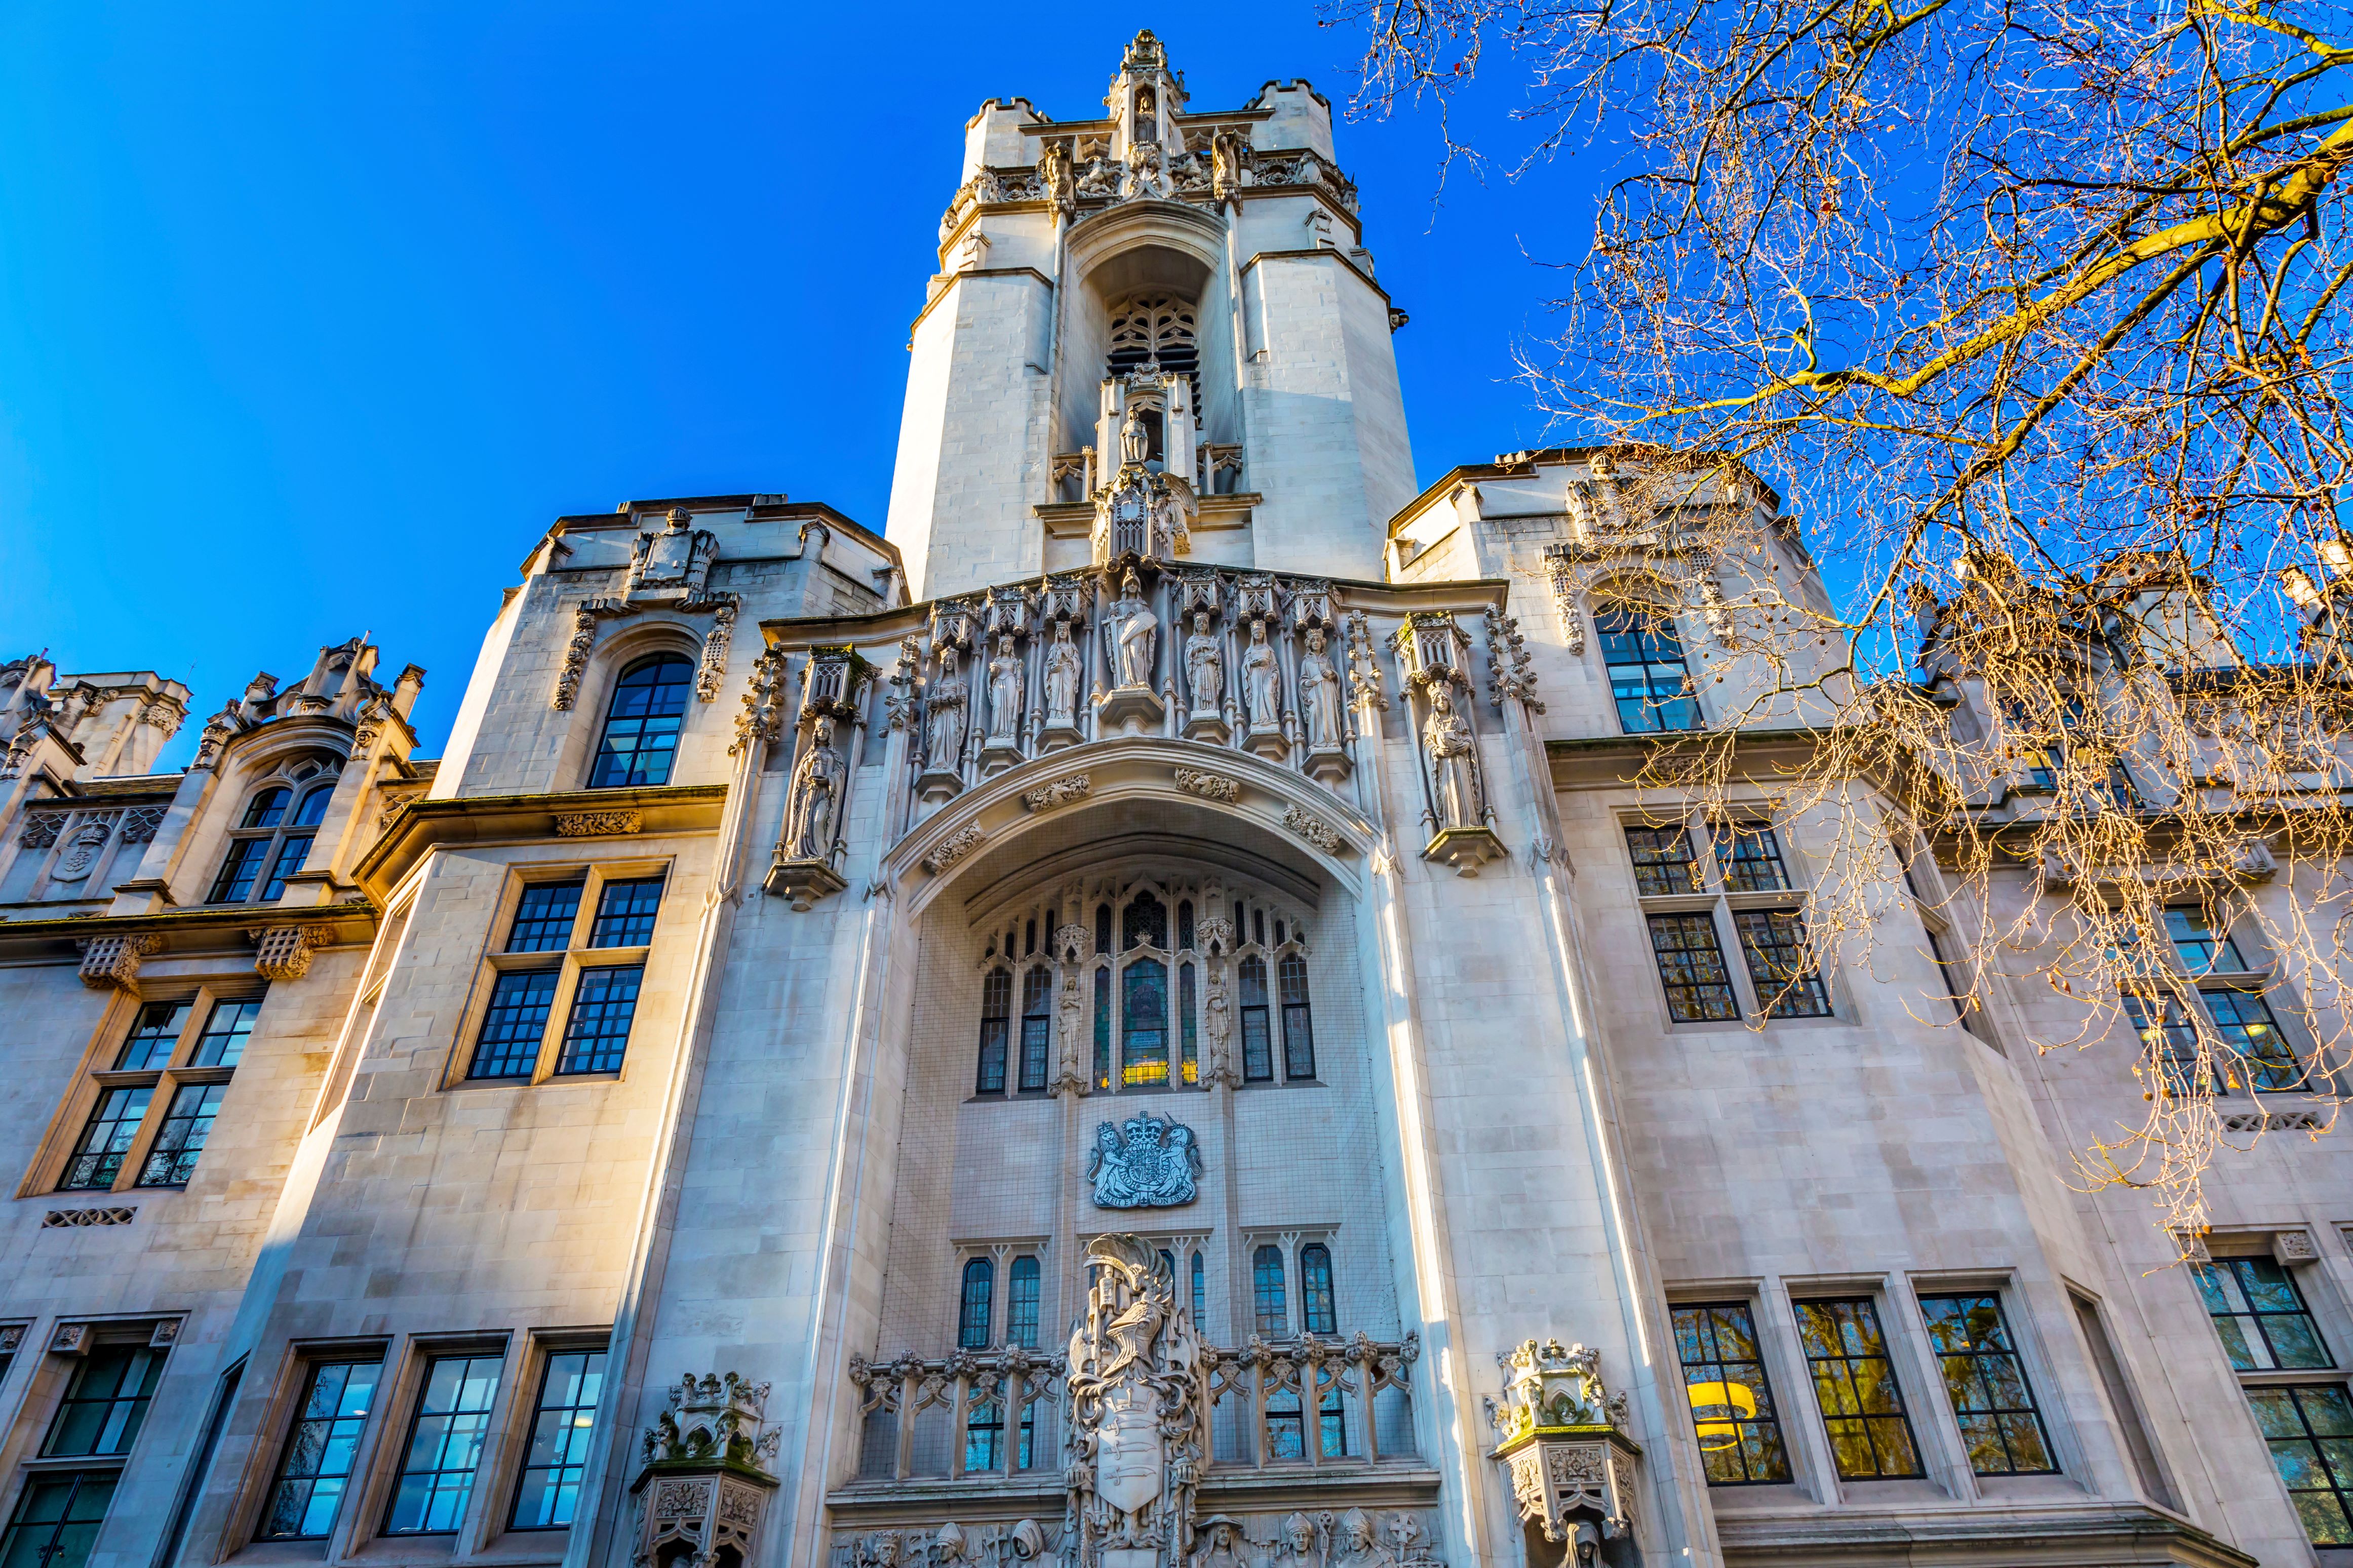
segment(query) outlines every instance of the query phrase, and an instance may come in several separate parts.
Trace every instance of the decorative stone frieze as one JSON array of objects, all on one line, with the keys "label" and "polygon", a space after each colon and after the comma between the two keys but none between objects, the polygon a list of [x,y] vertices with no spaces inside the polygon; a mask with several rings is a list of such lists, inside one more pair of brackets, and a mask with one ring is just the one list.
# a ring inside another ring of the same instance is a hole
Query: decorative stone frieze
[{"label": "decorative stone frieze", "polygon": [[1577,601],[1577,591],[1575,547],[1565,543],[1547,543],[1543,548],[1546,580],[1566,650],[1574,657],[1582,657],[1586,649],[1586,624]]},{"label": "decorative stone frieze", "polygon": [[1337,854],[1345,848],[1345,842],[1337,831],[1328,824],[1295,805],[1286,807],[1282,820],[1286,827],[1325,853]]},{"label": "decorative stone frieze", "polygon": [[920,861],[921,868],[936,876],[964,858],[986,841],[987,834],[977,823],[971,823],[947,837]]},{"label": "decorative stone frieze", "polygon": [[779,1481],[770,1469],[781,1434],[765,1429],[764,1410],[770,1384],[750,1383],[733,1372],[699,1379],[689,1373],[670,1393],[670,1403],[643,1439],[644,1465],[629,1489],[637,1502],[637,1530],[630,1560],[635,1568],[652,1568],[682,1549],[688,1568],[712,1568],[728,1552],[739,1566],[754,1563],[765,1508]]},{"label": "decorative stone frieze", "polygon": [[417,784],[396,789],[387,787],[382,791],[375,826],[379,833],[386,829],[402,809],[426,796],[427,785]]},{"label": "decorative stone frieze", "polygon": [[161,805],[130,808],[123,814],[120,833],[121,842],[125,844],[144,844],[152,841],[157,829],[165,818],[169,808]]},{"label": "decorative stone frieze", "polygon": [[[46,1211],[39,1228],[61,1228],[121,1226],[133,1223],[137,1210],[132,1206],[107,1206]],[[0,1354],[17,1348],[15,1343],[0,1345]],[[11,1325],[21,1342],[21,1325]]]},{"label": "decorative stone frieze", "polygon": [[2274,1232],[2271,1248],[2273,1259],[2284,1268],[2317,1261],[2318,1254],[2315,1238],[2310,1231],[2301,1228],[2291,1228]]},{"label": "decorative stone frieze", "polygon": [[1515,618],[1491,608],[1482,613],[1486,631],[1491,706],[1502,710],[1507,700],[1516,700],[1529,714],[1543,714],[1546,705],[1535,697],[1536,680],[1531,658]]},{"label": "decorative stone frieze", "polygon": [[1592,1563],[1601,1542],[1622,1540],[1633,1531],[1637,1492],[1636,1462],[1642,1452],[1626,1433],[1629,1417],[1626,1395],[1607,1389],[1599,1374],[1599,1352],[1583,1346],[1533,1339],[1497,1358],[1506,1374],[1502,1405],[1487,1400],[1487,1412],[1501,1438],[1491,1456],[1506,1466],[1523,1524],[1540,1528],[1546,1542],[1569,1544],[1572,1563]]},{"label": "decorative stone frieze", "polygon": [[1087,1174],[1097,1208],[1120,1209],[1180,1206],[1196,1201],[1201,1162],[1198,1141],[1192,1130],[1172,1120],[1145,1113],[1115,1124],[1107,1121],[1099,1125]]},{"label": "decorative stone frieze", "polygon": [[141,933],[90,939],[78,943],[83,954],[79,973],[82,984],[94,990],[119,990],[136,999],[140,994],[138,977],[142,959],[159,950],[164,942],[161,934]]},{"label": "decorative stone frieze", "polygon": [[709,574],[718,552],[718,540],[714,531],[691,529],[691,516],[682,508],[670,508],[660,531],[640,531],[634,541],[625,597],[629,604],[674,602],[690,605],[704,602]]},{"label": "decorative stone frieze", "polygon": [[737,717],[734,738],[728,748],[731,755],[738,754],[755,742],[773,745],[781,738],[783,728],[783,694],[786,656],[779,649],[765,650],[754,664],[751,680],[743,700],[744,711]]},{"label": "decorative stone frieze", "polygon": [[1237,781],[1226,775],[1192,768],[1179,767],[1174,770],[1175,783],[1180,791],[1212,800],[1231,804],[1239,798],[1240,787]]},{"label": "decorative stone frieze", "polygon": [[315,949],[330,941],[328,929],[318,924],[305,924],[248,929],[247,935],[258,947],[254,966],[256,973],[272,981],[298,980],[307,975]]},{"label": "decorative stone frieze", "polygon": [[1058,808],[1084,799],[1092,790],[1091,775],[1082,773],[1064,776],[1037,789],[1024,793],[1020,801],[1027,811],[1038,813]]},{"label": "decorative stone frieze", "polygon": [[47,848],[55,844],[70,815],[69,810],[27,813],[18,841],[21,847],[31,849]]},{"label": "decorative stone frieze", "polygon": [[635,835],[642,830],[642,813],[634,807],[611,810],[561,814],[554,817],[555,831],[560,837],[608,837]]}]

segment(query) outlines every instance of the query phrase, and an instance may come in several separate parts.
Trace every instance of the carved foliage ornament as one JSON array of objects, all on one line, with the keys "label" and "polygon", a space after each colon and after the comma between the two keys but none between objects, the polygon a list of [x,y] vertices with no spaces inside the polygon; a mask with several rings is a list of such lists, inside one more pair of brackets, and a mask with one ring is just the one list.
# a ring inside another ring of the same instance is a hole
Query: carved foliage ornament
[{"label": "carved foliage ornament", "polygon": [[1026,809],[1034,813],[1049,810],[1084,799],[1092,790],[1091,776],[1072,773],[1021,795],[1022,803]]},{"label": "carved foliage ornament", "polygon": [[1344,840],[1330,825],[1306,812],[1295,804],[1287,807],[1282,819],[1285,826],[1326,854],[1337,854],[1344,848]]},{"label": "carved foliage ornament", "polygon": [[1175,782],[1178,790],[1208,799],[1229,803],[1236,801],[1239,795],[1239,784],[1231,778],[1222,774],[1190,768],[1179,767],[1174,770]]},{"label": "carved foliage ornament", "polygon": [[985,841],[987,834],[977,823],[971,823],[947,837],[920,861],[922,868],[935,875],[962,860]]}]

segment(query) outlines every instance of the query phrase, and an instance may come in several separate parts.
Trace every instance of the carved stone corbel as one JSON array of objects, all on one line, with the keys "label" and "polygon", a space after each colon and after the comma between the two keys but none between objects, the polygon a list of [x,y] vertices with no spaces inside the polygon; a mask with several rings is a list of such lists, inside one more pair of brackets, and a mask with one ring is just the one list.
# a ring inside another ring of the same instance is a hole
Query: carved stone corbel
[{"label": "carved stone corbel", "polygon": [[299,980],[307,974],[315,949],[330,941],[330,933],[324,926],[307,924],[248,929],[247,935],[258,947],[254,966],[256,973],[270,981]]},{"label": "carved stone corbel", "polygon": [[722,1376],[683,1377],[643,1442],[644,1465],[630,1487],[638,1515],[631,1558],[634,1568],[650,1568],[683,1546],[686,1563],[709,1568],[723,1551],[733,1552],[738,1563],[753,1563],[766,1506],[779,1481],[770,1469],[781,1434],[765,1429],[764,1409],[770,1384],[751,1383],[732,1372]]},{"label": "carved stone corbel", "polygon": [[79,972],[82,984],[94,990],[119,990],[136,1000],[141,994],[137,979],[142,960],[159,950],[164,943],[161,934],[139,933],[130,935],[95,938],[78,943],[84,956]]},{"label": "carved stone corbel", "polygon": [[1581,1568],[1597,1562],[1601,1542],[1625,1540],[1634,1531],[1638,1462],[1642,1451],[1627,1435],[1628,1411],[1625,1394],[1609,1392],[1599,1373],[1599,1352],[1585,1347],[1532,1339],[1497,1359],[1507,1373],[1503,1405],[1488,1401],[1488,1413],[1502,1438],[1490,1456],[1506,1466],[1522,1524],[1540,1529],[1546,1542],[1567,1546],[1562,1568]]}]

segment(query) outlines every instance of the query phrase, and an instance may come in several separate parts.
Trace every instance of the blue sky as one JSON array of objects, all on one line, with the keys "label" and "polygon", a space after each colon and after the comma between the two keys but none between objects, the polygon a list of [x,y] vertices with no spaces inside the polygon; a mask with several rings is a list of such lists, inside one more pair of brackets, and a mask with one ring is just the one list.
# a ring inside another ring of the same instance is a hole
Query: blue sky
[{"label": "blue sky", "polygon": [[[781,490],[881,526],[902,394],[907,330],[934,266],[937,218],[956,184],[962,125],[985,97],[1021,94],[1058,119],[1093,113],[1128,35],[1155,26],[1200,108],[1246,102],[1269,77],[1305,76],[1340,102],[1356,37],[1319,26],[1306,0],[1232,12],[1084,13],[973,29],[967,7],[676,5],[131,5],[85,1],[0,8],[0,658],[47,647],[66,669],[151,668],[191,684],[201,717],[262,669],[299,676],[320,646],[372,630],[389,669],[412,659],[430,671],[417,719],[438,752],[500,591],[551,519],[653,495]],[[1421,479],[1546,437],[1509,370],[1514,339],[1541,330],[1555,277],[1530,260],[1573,258],[1589,227],[1592,197],[1577,165],[1488,190],[1457,178],[1438,206],[1439,142],[1432,121],[1342,127],[1340,161],[1364,190],[1368,246],[1410,324],[1396,339]],[[165,755],[176,763],[194,747],[193,722]]]}]

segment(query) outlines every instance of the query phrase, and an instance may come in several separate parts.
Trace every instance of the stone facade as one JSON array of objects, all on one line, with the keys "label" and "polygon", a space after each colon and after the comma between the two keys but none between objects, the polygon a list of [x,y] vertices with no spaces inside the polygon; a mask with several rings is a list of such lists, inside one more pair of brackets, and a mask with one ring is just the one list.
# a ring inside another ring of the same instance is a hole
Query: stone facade
[{"label": "stone facade", "polygon": [[[2353,1205],[2335,1138],[2265,1136],[2215,1172],[2211,1256],[2306,1310],[2332,1364],[2234,1373],[2195,1281],[2133,1194],[2075,1188],[2071,1152],[2131,1107],[2126,1051],[2039,1053],[2082,1018],[2048,988],[1992,974],[1964,1017],[1935,958],[1934,854],[1849,864],[1839,821],[1771,817],[1772,740],[1803,708],[1751,710],[1763,762],[1736,880],[1683,804],[1638,790],[1604,589],[1644,594],[1709,722],[1759,678],[1718,573],[1822,591],[1794,525],[1748,561],[1692,563],[1620,506],[1605,452],[1548,449],[1455,469],[1416,497],[1383,293],[1320,94],[1285,80],[1238,110],[1198,110],[1149,33],[1128,47],[1102,118],[1056,122],[1018,100],[976,115],[914,342],[888,538],[777,494],[659,499],[555,522],[505,596],[438,758],[417,755],[415,667],[383,683],[364,641],[323,649],[295,686],[262,675],[208,719],[186,772],[147,773],[191,694],[149,673],[64,677],[37,658],[0,668],[0,990],[15,1068],[0,1131],[20,1173],[0,1294],[0,1497],[11,1552],[62,1568],[295,1563],[768,1568],[1421,1568],[1442,1564],[2305,1563],[2315,1560],[2249,1401],[2328,1397],[2353,1347]],[[1778,1016],[1739,945],[1825,878],[1878,882],[1891,931],[1866,957],[1831,942]],[[1665,931],[1717,951],[1715,977],[1667,990]],[[2012,1391],[2000,1424],[1971,1404],[1970,1365]],[[1704,502],[1773,517],[1771,491],[1736,484]],[[2233,896],[2285,901],[2252,852]],[[2295,1007],[2258,953],[2242,980]],[[1999,779],[1984,810],[2033,808]],[[1967,671],[1930,670],[1968,711]]]}]

